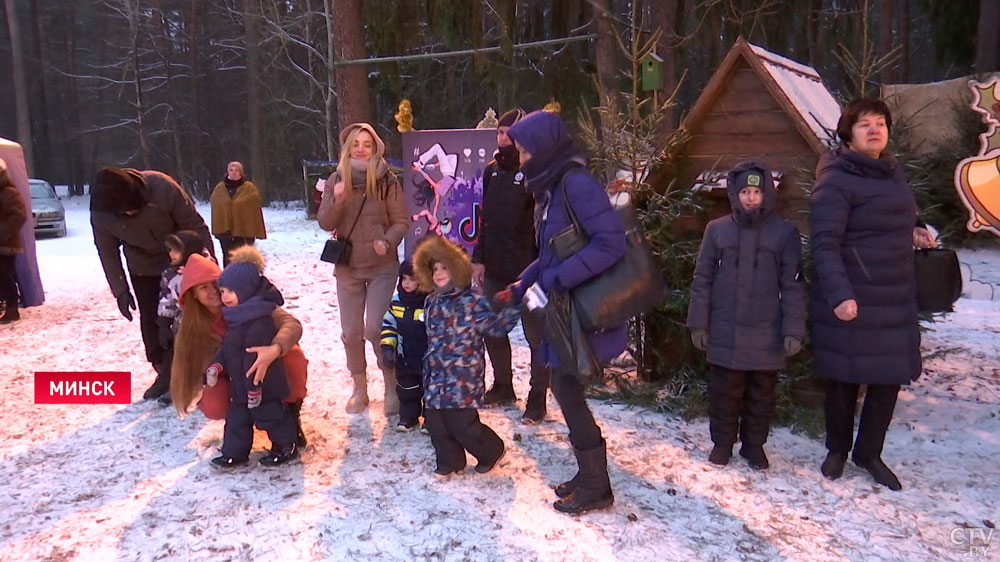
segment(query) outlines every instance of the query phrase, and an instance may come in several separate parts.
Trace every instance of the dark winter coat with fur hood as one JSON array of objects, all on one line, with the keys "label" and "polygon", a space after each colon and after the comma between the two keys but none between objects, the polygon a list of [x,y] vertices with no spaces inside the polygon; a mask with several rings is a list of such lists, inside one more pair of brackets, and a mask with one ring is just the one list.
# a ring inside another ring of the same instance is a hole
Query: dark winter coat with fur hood
[{"label": "dark winter coat with fur hood", "polygon": [[[193,203],[177,182],[165,174],[155,171],[140,171],[129,169],[106,168],[97,173],[91,189],[91,220],[95,244],[112,293],[117,296],[129,290],[119,252],[123,247],[130,275],[159,276],[170,264],[169,254],[164,244],[167,235],[182,230],[193,230],[201,236],[205,246],[214,257],[213,242],[206,224],[195,208]],[[124,213],[132,210],[138,211],[130,216]]]},{"label": "dark winter coat with fur hood", "polygon": [[[739,164],[728,173],[727,184],[732,214],[712,221],[706,226],[692,284],[687,323],[691,331],[706,330],[708,334],[707,358],[710,364],[741,371],[770,371],[783,369],[785,365],[783,342],[785,337],[804,338],[806,331],[806,295],[801,273],[801,244],[798,229],[777,214],[777,194],[769,168],[764,163],[751,161]],[[761,179],[762,204],[751,212],[743,209],[738,197],[749,171]]]},{"label": "dark winter coat with fur hood", "polygon": [[[815,269],[809,311],[811,321],[815,371],[822,377],[854,384],[904,385],[918,378],[921,372],[920,340],[914,271],[913,231],[917,221],[917,205],[901,166],[889,154],[875,160],[845,147],[826,154],[818,164],[810,214],[812,258]],[[838,305],[850,299],[857,301],[858,316],[850,322],[840,321],[833,312]]]},{"label": "dark winter coat with fur hood", "polygon": [[[424,405],[428,408],[481,408],[485,385],[485,351],[483,336],[503,336],[515,326],[519,317],[519,306],[508,307],[497,313],[492,310],[488,299],[471,289],[471,267],[469,259],[461,248],[442,238],[431,236],[420,243],[413,257],[414,268],[421,290],[431,292],[426,301],[425,320],[427,335],[427,350],[424,357]],[[441,262],[448,268],[452,281],[446,288],[436,288],[432,280],[432,265]]]}]

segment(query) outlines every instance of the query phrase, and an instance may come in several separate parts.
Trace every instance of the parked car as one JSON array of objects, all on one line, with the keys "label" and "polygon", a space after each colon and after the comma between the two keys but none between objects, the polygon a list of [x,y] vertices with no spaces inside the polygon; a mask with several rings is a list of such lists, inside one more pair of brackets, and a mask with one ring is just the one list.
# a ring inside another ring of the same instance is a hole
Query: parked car
[{"label": "parked car", "polygon": [[64,207],[52,187],[47,181],[38,179],[29,179],[32,211],[35,234],[53,233],[58,237],[66,236],[67,230]]}]

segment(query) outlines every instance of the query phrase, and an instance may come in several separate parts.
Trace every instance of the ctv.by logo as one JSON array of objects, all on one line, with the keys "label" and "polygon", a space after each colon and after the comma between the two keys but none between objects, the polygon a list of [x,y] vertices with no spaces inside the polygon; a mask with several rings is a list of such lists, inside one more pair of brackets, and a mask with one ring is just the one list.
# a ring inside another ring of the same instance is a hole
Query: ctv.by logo
[{"label": "ctv.by logo", "polygon": [[950,540],[952,544],[964,551],[962,557],[973,558],[985,558],[990,550],[993,536],[995,529],[992,527],[977,528],[971,527],[954,527],[950,533]]}]

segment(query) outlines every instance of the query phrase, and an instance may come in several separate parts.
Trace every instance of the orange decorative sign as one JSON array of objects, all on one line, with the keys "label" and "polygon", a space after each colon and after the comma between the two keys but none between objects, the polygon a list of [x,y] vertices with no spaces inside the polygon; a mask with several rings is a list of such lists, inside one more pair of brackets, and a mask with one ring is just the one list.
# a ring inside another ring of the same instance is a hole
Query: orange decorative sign
[{"label": "orange decorative sign", "polygon": [[960,197],[969,212],[970,217],[966,228],[971,232],[988,231],[1000,237],[1000,130],[1000,101],[997,90],[998,80],[994,79],[988,83],[970,82],[974,98],[971,108],[982,115],[982,119],[988,126],[987,131],[980,135],[980,150],[978,155],[962,160],[955,169],[954,183]]}]

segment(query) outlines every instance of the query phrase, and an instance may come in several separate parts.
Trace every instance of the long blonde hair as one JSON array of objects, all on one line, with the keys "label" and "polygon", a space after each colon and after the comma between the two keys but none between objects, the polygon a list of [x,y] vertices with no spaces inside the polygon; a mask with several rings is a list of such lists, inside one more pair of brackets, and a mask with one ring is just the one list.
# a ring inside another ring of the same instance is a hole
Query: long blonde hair
[{"label": "long blonde hair", "polygon": [[375,146],[371,157],[368,161],[366,167],[366,191],[369,197],[376,198],[384,198],[384,194],[380,197],[378,186],[378,168],[383,156],[384,149],[380,150],[381,141],[370,127],[362,126],[355,124],[343,140],[337,170],[348,194],[352,192],[352,172],[350,152],[357,137],[361,132],[365,132],[372,136],[372,141]]},{"label": "long blonde hair", "polygon": [[186,416],[189,408],[202,389],[204,373],[213,358],[221,347],[222,337],[214,332],[212,328],[217,319],[216,315],[198,301],[193,289],[185,292],[182,298],[183,311],[180,325],[175,342],[174,355],[172,364],[170,390],[174,407],[181,416]]}]

